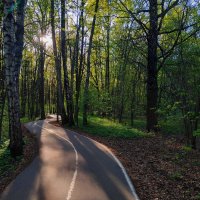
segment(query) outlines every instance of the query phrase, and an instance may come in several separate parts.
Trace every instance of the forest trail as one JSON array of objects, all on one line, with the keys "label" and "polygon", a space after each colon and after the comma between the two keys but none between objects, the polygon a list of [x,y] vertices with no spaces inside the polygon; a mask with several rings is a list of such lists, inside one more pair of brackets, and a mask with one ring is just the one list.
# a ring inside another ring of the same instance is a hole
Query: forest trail
[{"label": "forest trail", "polygon": [[0,199],[3,200],[138,200],[135,190],[122,165],[106,147],[99,143],[83,136],[75,132],[71,131],[49,124],[52,119],[48,119],[39,121],[27,123],[25,126],[29,129],[30,132],[36,135],[40,142],[40,147],[39,154],[35,159],[6,189],[3,193]]}]

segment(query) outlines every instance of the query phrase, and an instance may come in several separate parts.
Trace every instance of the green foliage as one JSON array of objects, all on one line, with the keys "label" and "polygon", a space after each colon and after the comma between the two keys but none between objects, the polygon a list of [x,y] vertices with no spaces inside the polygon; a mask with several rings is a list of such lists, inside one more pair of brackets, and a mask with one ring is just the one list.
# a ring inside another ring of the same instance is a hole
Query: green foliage
[{"label": "green foliage", "polygon": [[[16,170],[19,163],[19,162],[23,161],[23,156],[19,156],[14,160],[10,153],[10,152],[9,148],[8,150],[9,140],[7,140],[1,145],[0,146],[0,178],[5,176],[7,173],[11,172],[11,173]],[[28,138],[25,138],[25,144],[27,144],[29,142]]]},{"label": "green foliage", "polygon": [[[10,151],[8,147],[9,143],[8,135],[9,131],[9,124],[7,115],[4,116],[3,125],[3,139],[1,144],[0,145],[0,178],[5,174],[3,173],[8,173],[10,171],[14,171],[16,167],[18,162],[20,162],[23,157],[21,156],[16,158],[16,160],[12,160],[14,159],[11,157]],[[21,123],[26,123],[30,121],[26,116],[25,118],[21,118]],[[24,138],[24,142],[26,145],[29,141],[27,137]]]},{"label": "green foliage", "polygon": [[197,136],[200,137],[200,129],[198,129],[193,132],[193,136]]},{"label": "green foliage", "polygon": [[0,177],[6,172],[10,170],[14,170],[13,161],[12,156],[11,158],[10,152],[8,148],[9,140],[6,140],[0,147]]},{"label": "green foliage", "polygon": [[200,200],[200,193],[199,193],[192,199],[196,200]]},{"label": "green foliage", "polygon": [[192,151],[192,147],[188,146],[184,146],[183,145],[182,150],[186,152],[191,152]]},{"label": "green foliage", "polygon": [[177,172],[179,171],[172,173],[171,173],[169,177],[171,178],[169,179],[176,180],[180,180],[178,181],[182,180],[183,176],[181,173],[182,172]]},{"label": "green foliage", "polygon": [[20,119],[21,123],[24,124],[30,122],[30,119],[28,117],[24,117]]},{"label": "green foliage", "polygon": [[193,164],[191,165],[195,166],[200,167],[200,161],[195,161],[191,163]]},{"label": "green foliage", "polygon": [[[8,140],[9,126],[9,122],[7,114],[7,113],[6,111],[3,119],[2,128],[2,139],[3,143]],[[20,119],[22,124],[25,123],[29,122],[31,120],[27,118],[29,117],[25,117]]]},{"label": "green foliage", "polygon": [[145,118],[136,118],[138,119],[134,119],[133,127],[137,129],[144,130],[146,126],[146,122]]},{"label": "green foliage", "polygon": [[173,116],[166,118],[168,119],[162,120],[160,122],[161,132],[165,133],[163,134],[178,135],[183,134],[184,132],[183,122],[181,116],[177,115],[178,116]]},{"label": "green foliage", "polygon": [[[183,124],[181,117],[178,115],[176,116],[167,117],[166,119],[162,120],[159,122],[159,126],[161,133],[169,135],[176,135],[183,134],[184,131]],[[134,121],[133,127],[137,129],[144,130],[145,130],[146,126],[146,119],[144,118],[136,118]]]},{"label": "green foliage", "polygon": [[8,139],[9,127],[9,122],[7,110],[7,105],[4,111],[4,115],[2,125],[2,140],[3,142]]}]

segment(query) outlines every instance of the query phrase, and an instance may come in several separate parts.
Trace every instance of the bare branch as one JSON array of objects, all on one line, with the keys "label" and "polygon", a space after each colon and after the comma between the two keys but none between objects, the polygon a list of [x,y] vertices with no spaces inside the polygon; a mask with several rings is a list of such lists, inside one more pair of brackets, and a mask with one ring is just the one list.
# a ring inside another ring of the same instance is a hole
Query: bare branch
[{"label": "bare branch", "polygon": [[[165,10],[163,10],[163,12],[158,15],[158,18],[161,18],[159,17],[164,18],[167,13],[173,8],[178,5],[179,1],[180,0],[176,0],[173,4],[169,5]],[[162,8],[164,7],[164,1],[162,1],[162,5],[163,3]]]},{"label": "bare branch", "polygon": [[135,15],[132,11],[128,9],[126,5],[121,1],[123,0],[119,0],[122,5],[125,9],[132,17],[141,27],[144,31],[147,36],[148,34],[147,30],[149,30],[145,24],[135,16]]}]

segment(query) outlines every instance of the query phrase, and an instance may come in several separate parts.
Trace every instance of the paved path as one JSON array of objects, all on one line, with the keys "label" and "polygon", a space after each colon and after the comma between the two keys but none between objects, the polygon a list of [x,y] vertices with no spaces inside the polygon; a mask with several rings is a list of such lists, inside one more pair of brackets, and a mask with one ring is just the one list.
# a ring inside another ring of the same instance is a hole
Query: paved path
[{"label": "paved path", "polygon": [[40,141],[40,147],[39,156],[35,158],[33,162],[6,188],[0,199],[3,200],[138,200],[131,182],[121,164],[105,146],[81,135],[77,133],[49,124],[49,120],[27,123],[26,126],[34,135],[35,133]]}]

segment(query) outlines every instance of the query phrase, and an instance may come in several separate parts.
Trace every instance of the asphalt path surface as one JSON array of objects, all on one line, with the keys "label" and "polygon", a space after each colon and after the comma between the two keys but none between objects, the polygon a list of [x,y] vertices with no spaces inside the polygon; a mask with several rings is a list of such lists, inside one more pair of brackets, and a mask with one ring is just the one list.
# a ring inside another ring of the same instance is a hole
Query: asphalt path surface
[{"label": "asphalt path surface", "polygon": [[137,200],[139,199],[135,192],[134,188],[125,170],[119,161],[110,151],[107,147],[97,142],[72,131],[57,127],[48,123],[53,119],[48,119],[29,123],[25,125],[31,133],[36,135],[40,143],[40,147],[39,154],[29,166],[20,174],[16,178],[5,190],[0,197],[1,200]]}]

